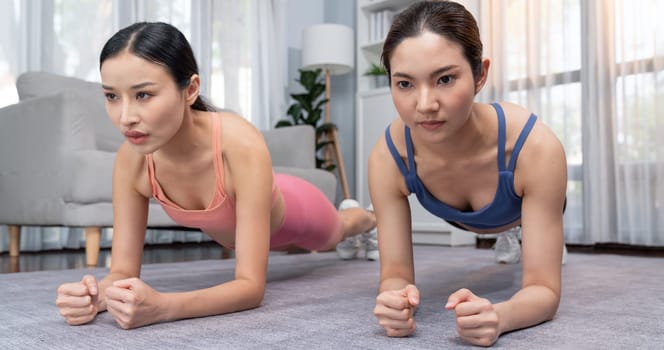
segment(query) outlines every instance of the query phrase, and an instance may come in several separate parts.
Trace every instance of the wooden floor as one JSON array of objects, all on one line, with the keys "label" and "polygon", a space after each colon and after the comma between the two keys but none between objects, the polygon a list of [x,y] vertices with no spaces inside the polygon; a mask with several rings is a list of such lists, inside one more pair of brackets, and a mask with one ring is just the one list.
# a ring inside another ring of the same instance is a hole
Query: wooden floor
[{"label": "wooden floor", "polygon": [[[38,252],[34,253],[22,251],[19,257],[10,257],[7,252],[0,254],[0,273],[23,272],[72,269],[85,269],[85,251],[81,250],[65,250]],[[214,242],[205,242],[201,243],[182,243],[163,245],[153,245],[144,247],[143,263],[147,264],[152,263],[179,262],[222,258],[222,248]],[[98,267],[110,267],[110,249],[101,249]]]}]

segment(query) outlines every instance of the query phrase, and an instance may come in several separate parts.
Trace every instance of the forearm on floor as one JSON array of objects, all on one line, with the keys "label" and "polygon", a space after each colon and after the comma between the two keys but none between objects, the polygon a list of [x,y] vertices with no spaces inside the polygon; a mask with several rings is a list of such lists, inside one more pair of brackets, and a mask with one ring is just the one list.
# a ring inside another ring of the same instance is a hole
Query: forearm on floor
[{"label": "forearm on floor", "polygon": [[510,331],[528,327],[553,319],[556,313],[560,299],[560,295],[547,287],[538,285],[534,285],[523,288],[519,291],[509,300],[495,305],[499,320],[499,329],[501,334]]},{"label": "forearm on floor", "polygon": [[216,286],[204,289],[187,292],[171,293],[163,293],[165,307],[165,311],[163,315],[163,321],[171,321],[181,319],[218,315],[250,309],[260,306],[264,297],[265,285],[266,284],[248,280],[234,280]]}]

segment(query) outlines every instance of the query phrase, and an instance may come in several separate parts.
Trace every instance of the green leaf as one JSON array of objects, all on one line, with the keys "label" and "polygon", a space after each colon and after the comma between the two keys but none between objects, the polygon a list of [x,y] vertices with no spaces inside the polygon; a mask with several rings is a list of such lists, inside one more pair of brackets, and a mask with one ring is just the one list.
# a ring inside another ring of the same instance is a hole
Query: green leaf
[{"label": "green leaf", "polygon": [[313,86],[312,86],[310,90],[310,94],[312,98],[312,100],[315,100],[319,98],[325,91],[325,85],[323,84],[317,84]]},{"label": "green leaf", "polygon": [[322,109],[328,100],[329,99],[322,99],[315,105],[314,110],[322,110]]},{"label": "green leaf", "polygon": [[280,120],[279,120],[275,126],[275,128],[288,127],[293,126],[292,122],[284,119]]},{"label": "green leaf", "polygon": [[[310,125],[316,129],[317,140],[325,139],[322,135],[326,133],[329,129],[335,127],[333,123],[324,123],[320,126],[325,105],[328,101],[323,95],[325,91],[324,75],[321,77],[322,69],[310,70],[298,69],[299,77],[295,80],[304,88],[304,92],[289,94],[293,101],[286,113],[291,117],[292,121],[285,119],[278,120],[276,127],[281,127],[305,124]],[[335,165],[325,166],[325,160],[317,158],[316,164],[317,168],[327,168],[334,169]],[[322,149],[332,141],[321,141],[316,144],[316,152]]]},{"label": "green leaf", "polygon": [[317,152],[321,150],[325,147],[329,145],[333,144],[333,141],[322,141],[318,143],[317,142],[316,149]]},{"label": "green leaf", "polygon": [[336,129],[336,124],[332,123],[326,123],[322,124],[316,128],[317,133],[326,133],[333,130],[334,129]]}]

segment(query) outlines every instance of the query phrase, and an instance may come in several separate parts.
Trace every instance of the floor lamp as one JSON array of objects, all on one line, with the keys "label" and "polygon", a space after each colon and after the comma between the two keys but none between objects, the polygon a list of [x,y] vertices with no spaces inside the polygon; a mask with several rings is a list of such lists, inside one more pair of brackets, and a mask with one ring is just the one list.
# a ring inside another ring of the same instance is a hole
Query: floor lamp
[{"label": "floor lamp", "polygon": [[[330,76],[345,74],[353,70],[354,66],[354,31],[349,27],[338,24],[320,24],[305,28],[303,35],[302,58],[302,69],[308,70],[321,69],[325,72],[325,97],[328,101],[325,107],[325,123],[331,123],[330,108],[331,104],[330,87]],[[350,194],[342,155],[338,139],[336,127],[327,136],[336,159],[336,167],[338,171],[344,198],[350,198]],[[330,152],[326,152],[328,162]]]}]

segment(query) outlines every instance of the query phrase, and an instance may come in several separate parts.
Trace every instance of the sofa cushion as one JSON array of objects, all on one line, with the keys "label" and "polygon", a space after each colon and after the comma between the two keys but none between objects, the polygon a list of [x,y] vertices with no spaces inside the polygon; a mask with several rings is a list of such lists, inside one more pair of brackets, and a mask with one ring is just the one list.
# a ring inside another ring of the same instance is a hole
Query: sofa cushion
[{"label": "sofa cushion", "polygon": [[30,98],[54,94],[69,89],[81,91],[89,91],[98,92],[103,104],[103,97],[100,83],[86,81],[81,79],[44,72],[27,72],[22,74],[17,78],[16,85],[17,90],[20,101]]},{"label": "sofa cushion", "polygon": [[90,204],[105,202],[111,203],[112,193],[112,180],[114,161],[116,153],[93,150],[80,150],[64,156],[68,159],[67,164],[67,169],[70,173],[68,176],[68,190],[63,193],[63,199],[65,203]]},{"label": "sofa cushion", "polygon": [[44,72],[27,72],[20,75],[17,80],[16,85],[20,101],[22,101],[26,99],[55,94],[65,91],[74,91],[83,97],[81,101],[86,104],[85,109],[88,113],[93,125],[95,134],[95,143],[98,150],[110,152],[115,152],[124,140],[121,134],[115,127],[107,116],[105,106],[104,97],[102,91],[101,84],[96,82],[91,82],[80,79]]}]

